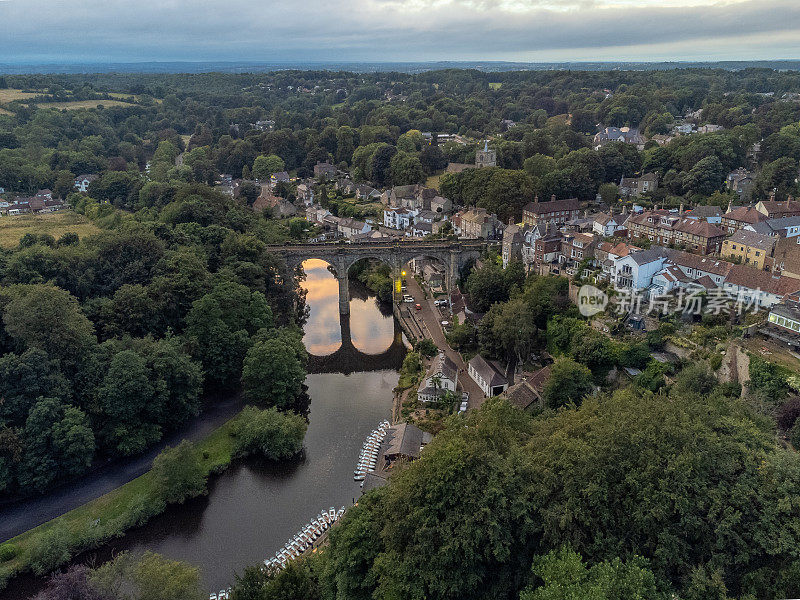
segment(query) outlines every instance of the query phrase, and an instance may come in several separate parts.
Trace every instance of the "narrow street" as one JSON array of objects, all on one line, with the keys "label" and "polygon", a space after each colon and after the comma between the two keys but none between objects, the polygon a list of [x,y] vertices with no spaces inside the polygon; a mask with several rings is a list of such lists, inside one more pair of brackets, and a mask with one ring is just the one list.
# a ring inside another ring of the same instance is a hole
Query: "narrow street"
[{"label": "narrow street", "polygon": [[467,366],[460,354],[449,346],[441,326],[441,316],[439,310],[435,305],[433,297],[426,299],[424,292],[415,278],[409,276],[406,282],[408,294],[414,297],[416,303],[419,303],[423,308],[418,312],[412,304],[406,304],[412,317],[421,328],[425,336],[433,340],[437,347],[444,352],[457,366],[459,370],[458,382],[461,389],[469,393],[468,409],[480,407],[484,399],[483,392],[467,373]]}]

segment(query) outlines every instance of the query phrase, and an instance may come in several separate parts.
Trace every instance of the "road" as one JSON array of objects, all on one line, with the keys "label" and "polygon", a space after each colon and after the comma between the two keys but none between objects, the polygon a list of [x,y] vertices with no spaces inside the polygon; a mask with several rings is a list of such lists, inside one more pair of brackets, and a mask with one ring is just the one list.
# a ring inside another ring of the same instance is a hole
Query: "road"
[{"label": "road", "polygon": [[426,299],[424,292],[415,278],[409,277],[406,283],[409,294],[422,306],[422,310],[418,311],[411,309],[410,312],[417,323],[421,325],[426,336],[432,339],[438,348],[443,351],[455,363],[459,370],[458,382],[462,390],[469,393],[468,409],[472,409],[480,406],[485,398],[483,392],[467,373],[467,367],[460,354],[449,346],[441,326],[441,315],[432,297]]},{"label": "road", "polygon": [[174,446],[184,439],[194,441],[204,438],[240,411],[243,405],[241,397],[237,396],[215,402],[202,413],[176,431],[171,433],[146,453],[132,457],[111,461],[68,483],[54,489],[44,495],[0,505],[0,543],[85,504],[125,484],[148,471],[154,458],[167,446]]}]

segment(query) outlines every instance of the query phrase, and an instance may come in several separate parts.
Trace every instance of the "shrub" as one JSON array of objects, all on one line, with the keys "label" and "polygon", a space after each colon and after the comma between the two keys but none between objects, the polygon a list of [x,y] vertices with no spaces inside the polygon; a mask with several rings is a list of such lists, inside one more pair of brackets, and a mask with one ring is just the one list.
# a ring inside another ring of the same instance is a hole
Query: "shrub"
[{"label": "shrub", "polygon": [[790,434],[790,441],[792,445],[795,449],[800,449],[800,421],[797,421],[792,428]]},{"label": "shrub", "polygon": [[0,562],[6,562],[16,557],[19,551],[17,547],[13,544],[9,543],[4,544],[0,545]]},{"label": "shrub", "polygon": [[785,431],[790,431],[800,415],[800,397],[795,396],[782,404],[778,412],[777,419],[778,426]]},{"label": "shrub", "polygon": [[153,462],[152,473],[156,490],[159,498],[168,503],[181,503],[185,500],[206,493],[206,475],[197,452],[192,443],[184,439],[177,447],[167,448],[160,453]]},{"label": "shrub", "polygon": [[43,532],[34,538],[30,552],[30,565],[36,575],[42,575],[51,571],[70,560],[71,556],[71,538],[70,533],[64,525],[58,524]]},{"label": "shrub", "polygon": [[244,408],[234,428],[235,437],[234,452],[235,456],[245,456],[256,453],[273,460],[288,458],[296,454],[301,450],[307,426],[306,420],[302,416],[292,413],[282,413],[273,408],[262,410],[249,406]]},{"label": "shrub", "polygon": [[416,343],[416,350],[422,355],[429,358],[435,356],[438,352],[438,348],[432,339],[425,338]]}]

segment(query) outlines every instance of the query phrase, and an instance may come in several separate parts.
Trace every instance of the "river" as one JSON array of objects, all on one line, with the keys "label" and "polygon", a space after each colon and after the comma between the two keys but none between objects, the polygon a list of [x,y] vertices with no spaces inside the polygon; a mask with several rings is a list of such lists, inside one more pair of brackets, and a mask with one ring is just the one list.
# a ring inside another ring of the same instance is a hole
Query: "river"
[{"label": "river", "polygon": [[[361,492],[352,475],[363,440],[380,421],[390,417],[393,393],[406,347],[390,309],[383,307],[357,282],[351,282],[350,316],[340,322],[338,311],[338,283],[322,261],[307,261],[304,265],[307,277],[304,282],[310,313],[303,338],[311,357],[306,383],[311,401],[309,423],[303,453],[292,461],[277,463],[252,459],[238,462],[210,482],[208,495],[171,508],[142,527],[98,550],[77,557],[82,562],[95,565],[122,551],[140,552],[150,550],[200,567],[204,583],[210,592],[230,586],[236,573],[270,556],[323,508],[350,506]],[[41,579],[24,576],[12,582],[2,595],[9,600],[22,600],[41,587]]]}]

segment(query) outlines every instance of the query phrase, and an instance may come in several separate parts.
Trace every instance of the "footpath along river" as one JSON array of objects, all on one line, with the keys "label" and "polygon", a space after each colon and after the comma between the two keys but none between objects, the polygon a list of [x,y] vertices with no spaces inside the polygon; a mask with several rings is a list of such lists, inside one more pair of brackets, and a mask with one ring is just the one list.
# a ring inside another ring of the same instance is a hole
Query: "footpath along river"
[{"label": "footpath along river", "polygon": [[[323,508],[349,506],[361,493],[352,475],[364,439],[381,420],[390,418],[393,395],[405,348],[390,309],[380,308],[374,296],[352,281],[349,319],[340,324],[338,309],[338,284],[324,261],[310,260],[303,264],[307,275],[304,284],[310,309],[304,340],[311,357],[306,383],[311,401],[309,423],[303,453],[292,461],[276,463],[260,460],[239,461],[210,483],[208,495],[169,509],[165,513],[98,550],[76,557],[78,561],[96,565],[123,551],[140,552],[149,550],[199,566],[208,591],[216,591],[233,584],[235,573],[270,556]],[[23,600],[41,589],[41,578],[20,577],[1,593],[5,600]]]}]

